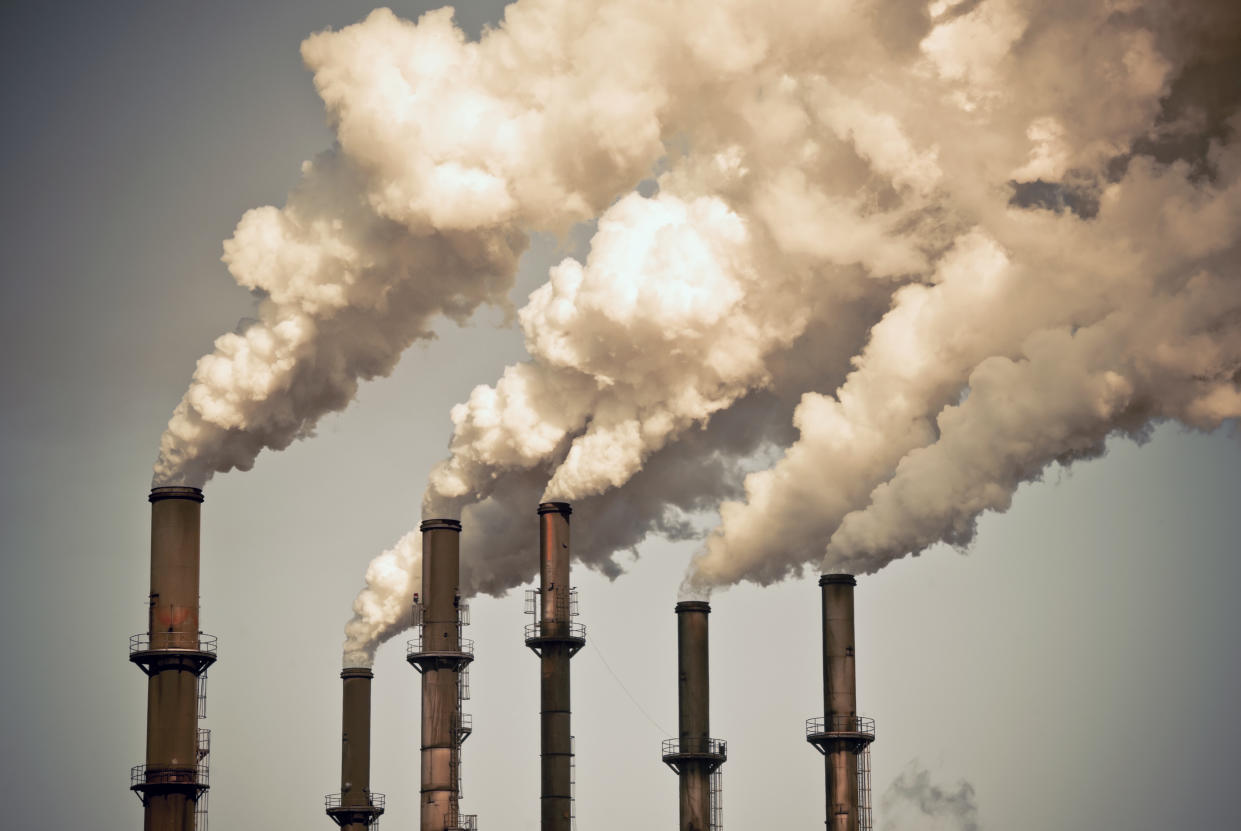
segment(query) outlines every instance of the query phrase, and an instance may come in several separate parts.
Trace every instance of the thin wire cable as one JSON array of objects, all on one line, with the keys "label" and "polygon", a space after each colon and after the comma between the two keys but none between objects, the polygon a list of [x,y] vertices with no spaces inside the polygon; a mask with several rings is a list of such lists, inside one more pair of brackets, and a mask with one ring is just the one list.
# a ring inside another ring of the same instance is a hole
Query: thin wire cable
[{"label": "thin wire cable", "polygon": [[606,660],[597,642],[594,638],[587,635],[587,640],[594,647],[591,651],[598,656],[604,667],[629,699],[643,716],[654,726],[667,737],[671,738],[673,734],[667,730],[654,719],[632,694]]}]

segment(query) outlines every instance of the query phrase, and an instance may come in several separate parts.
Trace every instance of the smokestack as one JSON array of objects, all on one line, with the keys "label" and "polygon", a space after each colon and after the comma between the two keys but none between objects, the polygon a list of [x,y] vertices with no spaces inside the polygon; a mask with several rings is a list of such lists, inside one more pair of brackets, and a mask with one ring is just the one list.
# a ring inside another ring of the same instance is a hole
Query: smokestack
[{"label": "smokestack", "polygon": [[341,789],[340,793],[326,797],[326,813],[344,831],[364,831],[378,826],[378,818],[384,812],[385,795],[370,792],[371,683],[374,675],[368,667],[343,668],[341,676],[343,683]]},{"label": "smokestack", "polygon": [[216,639],[199,631],[199,551],[201,490],[188,487],[158,487],[151,490],[151,571],[148,632],[130,638],[130,658],[148,677],[146,762],[131,770],[131,787],[144,805],[144,828],[148,831],[193,831],[198,813],[205,813],[208,772],[209,731],[197,729],[197,721],[205,712],[205,673],[216,658]]},{"label": "smokestack", "polygon": [[562,502],[544,502],[538,508],[540,531],[540,588],[527,594],[527,612],[537,619],[526,627],[526,644],[541,659],[541,831],[571,831],[574,814],[572,785],[573,741],[571,730],[571,689],[570,660],[585,646],[585,627],[571,619],[578,614],[576,590],[569,586],[570,562],[570,504]]},{"label": "smokestack", "polygon": [[678,620],[678,673],[679,737],[663,741],[663,760],[680,778],[680,831],[706,831],[722,827],[721,766],[726,760],[726,742],[710,737],[709,712],[709,666],[708,627],[709,603],[702,601],[685,601],[677,604],[675,610]]},{"label": "smokestack", "polygon": [[875,739],[874,720],[857,716],[854,635],[854,577],[847,574],[822,575],[819,583],[822,593],[824,691],[824,717],[807,720],[807,740],[825,756],[826,782],[826,826],[829,831],[866,831],[871,828],[869,774],[869,745]]},{"label": "smokestack", "polygon": [[419,627],[419,637],[409,642],[407,660],[422,676],[420,831],[473,831],[476,827],[476,815],[460,815],[461,777],[461,745],[471,732],[471,719],[461,711],[462,701],[468,697],[468,665],[473,659],[473,642],[460,636],[462,627],[468,623],[468,608],[460,598],[459,562],[460,522],[450,519],[430,519],[422,522],[422,597],[414,596],[415,625]]}]

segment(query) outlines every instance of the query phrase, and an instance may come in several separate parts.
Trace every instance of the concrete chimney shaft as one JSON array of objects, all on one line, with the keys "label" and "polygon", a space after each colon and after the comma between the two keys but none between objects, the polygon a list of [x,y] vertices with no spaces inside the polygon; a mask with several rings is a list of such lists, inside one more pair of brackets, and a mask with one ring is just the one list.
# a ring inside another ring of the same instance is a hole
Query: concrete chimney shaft
[{"label": "concrete chimney shaft", "polygon": [[854,632],[854,590],[857,579],[847,574],[822,575],[820,580],[823,629],[824,718],[810,720],[806,739],[825,756],[826,827],[831,831],[859,831],[863,826],[863,804],[860,791],[859,758],[874,739],[873,721],[858,717],[857,710]]},{"label": "concrete chimney shaft", "polygon": [[462,820],[459,810],[460,745],[465,735],[461,709],[461,672],[474,656],[463,647],[461,636],[460,559],[459,554],[460,522],[449,519],[430,519],[421,523],[422,543],[421,642],[406,658],[422,674],[420,825],[421,831],[444,831],[461,827]]},{"label": "concrete chimney shaft", "polygon": [[162,831],[192,831],[198,801],[208,788],[198,740],[199,678],[215,660],[214,641],[199,637],[199,605],[200,511],[203,497],[200,489],[185,487],[158,487],[150,491],[151,519],[150,588],[147,634],[131,639],[130,658],[148,677],[146,764],[134,769],[130,787],[141,797],[145,812],[144,828]]},{"label": "concrete chimney shaft", "polygon": [[676,605],[678,640],[678,739],[665,742],[663,759],[679,776],[679,814],[681,831],[708,831],[713,828],[711,781],[713,775],[726,759],[726,743],[710,738],[709,651],[708,628],[709,604],[702,601],[684,601]]},{"label": "concrete chimney shaft", "polygon": [[571,659],[585,644],[584,629],[572,621],[574,611],[570,574],[570,504],[562,502],[545,502],[538,506],[540,537],[540,567],[537,621],[528,630],[526,643],[540,658],[541,785],[540,790],[541,831],[571,831],[573,816],[572,770],[573,760],[573,741],[571,725]]},{"label": "concrete chimney shaft", "polygon": [[342,669],[342,749],[340,794],[327,797],[327,815],[345,831],[365,831],[373,826],[384,811],[384,796],[370,791],[371,699],[372,670],[363,666]]}]

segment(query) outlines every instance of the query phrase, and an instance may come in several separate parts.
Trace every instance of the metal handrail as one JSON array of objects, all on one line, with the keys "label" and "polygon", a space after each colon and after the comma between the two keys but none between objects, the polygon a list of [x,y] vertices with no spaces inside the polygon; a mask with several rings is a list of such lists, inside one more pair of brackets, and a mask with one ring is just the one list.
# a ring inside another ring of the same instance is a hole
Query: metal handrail
[{"label": "metal handrail", "polygon": [[209,787],[209,766],[205,764],[199,764],[175,768],[160,768],[149,772],[146,763],[131,767],[131,789],[152,784],[188,784]]},{"label": "metal handrail", "polygon": [[[328,794],[325,798],[325,808],[329,810],[333,809],[348,808],[356,807],[355,806],[343,804],[343,793]],[[367,792],[367,794],[371,808],[383,811],[386,806],[386,797],[384,793],[371,792]]]},{"label": "metal handrail", "polygon": [[686,737],[664,739],[661,745],[661,757],[691,754],[709,754],[727,758],[727,742],[721,739],[702,737]]},{"label": "metal handrail", "polygon": [[[157,634],[160,639],[165,641],[168,645],[158,647],[159,650],[178,650],[193,651],[213,654],[217,652],[218,640],[216,636],[200,632],[162,632]],[[144,632],[130,636],[129,641],[129,654],[152,651],[152,633]]]},{"label": "metal handrail", "polygon": [[477,831],[477,815],[461,814],[454,814],[450,813],[446,827],[446,831]]},{"label": "metal handrail", "polygon": [[544,630],[545,626],[549,625],[562,628],[559,636],[581,639],[586,639],[586,628],[584,624],[572,621],[537,621],[524,625],[524,636],[527,640],[540,637],[545,637]]},{"label": "metal handrail", "polygon": [[806,719],[806,736],[833,733],[849,733],[866,735],[873,738],[875,734],[875,723],[873,718],[850,716],[834,716]]},{"label": "metal handrail", "polygon": [[459,638],[459,644],[456,650],[424,650],[422,636],[420,632],[416,637],[407,641],[407,655],[413,655],[420,654],[424,652],[434,652],[438,651],[462,653],[470,655],[474,655],[474,640],[467,638]]}]

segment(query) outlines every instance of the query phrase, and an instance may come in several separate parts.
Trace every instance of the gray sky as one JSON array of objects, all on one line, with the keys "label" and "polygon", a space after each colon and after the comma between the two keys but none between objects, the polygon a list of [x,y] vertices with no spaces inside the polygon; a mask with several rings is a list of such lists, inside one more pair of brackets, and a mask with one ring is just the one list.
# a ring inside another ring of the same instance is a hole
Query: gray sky
[{"label": "gray sky", "polygon": [[[0,608],[10,644],[0,739],[8,749],[1,789],[13,827],[129,829],[141,821],[138,800],[127,791],[129,767],[142,761],[146,682],[125,659],[126,637],[146,625],[148,487],[157,440],[199,357],[253,307],[219,261],[221,243],[247,208],[283,202],[304,161],[333,141],[297,47],[307,33],[361,19],[367,3],[306,2],[294,4],[36,4],[4,10],[4,261],[0,326],[3,384]],[[860,704],[879,724],[873,755],[876,797],[911,763],[947,788],[970,781],[984,828],[1235,828],[1241,816],[1226,781],[1241,728],[1232,710],[1241,695],[1236,602],[1241,456],[1234,436],[1192,434],[1165,425],[1143,446],[1116,440],[1107,456],[1021,488],[1009,513],[985,516],[968,557],[941,546],[861,580],[858,591]],[[328,827],[321,795],[338,789],[340,635],[367,561],[416,524],[427,470],[446,453],[449,407],[521,355],[521,335],[484,310],[467,330],[441,323],[439,340],[410,349],[391,378],[364,384],[354,406],[321,422],[317,436],[210,482],[204,507],[202,622],[220,640],[221,660],[210,672],[208,725],[213,731],[211,815],[216,828]],[[573,663],[579,826],[602,831],[676,823],[676,781],[657,759],[662,728],[675,729],[674,600],[694,544],[647,539],[629,573],[613,582],[579,568],[575,576],[592,642]],[[815,575],[762,589],[746,584],[712,598],[713,732],[730,741],[725,818],[731,828],[811,827],[822,821],[822,762],[803,740],[802,721],[821,710]],[[475,734],[465,747],[465,807],[486,829],[537,828],[537,660],[522,647],[520,592],[473,602]],[[388,794],[387,828],[417,823],[417,680],[398,639],[378,652],[372,785]],[[519,306],[564,252],[541,237],[524,259],[512,297]],[[499,4],[463,4],[457,17],[470,33],[499,16]],[[899,804],[885,820],[894,828],[956,827],[911,819]],[[537,532],[532,491],[529,530],[532,563]],[[393,10],[412,18],[425,7],[404,3]]]}]

